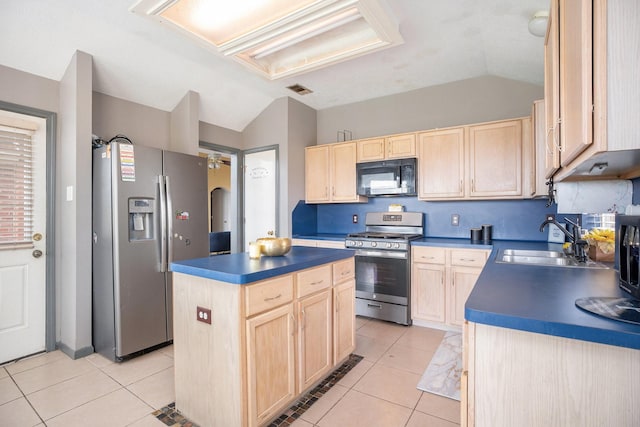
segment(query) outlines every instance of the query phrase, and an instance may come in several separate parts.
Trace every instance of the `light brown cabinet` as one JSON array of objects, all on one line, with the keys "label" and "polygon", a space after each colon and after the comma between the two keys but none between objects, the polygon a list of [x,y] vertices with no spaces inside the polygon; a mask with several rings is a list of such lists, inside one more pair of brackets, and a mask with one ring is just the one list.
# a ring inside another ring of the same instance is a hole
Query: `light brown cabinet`
[{"label": "light brown cabinet", "polygon": [[640,113],[640,106],[637,101],[640,96],[636,70],[640,67],[640,56],[632,54],[640,43],[640,10],[634,3],[623,0],[590,0],[562,1],[553,0],[551,5],[550,20],[545,48],[545,103],[547,111],[547,146],[550,150],[547,173],[556,180],[594,178],[632,178],[640,176],[640,135],[637,118]]},{"label": "light brown cabinet", "polygon": [[[174,298],[175,312],[174,329],[176,385],[176,405],[188,417],[201,425],[261,426],[279,414],[294,400],[316,384],[355,350],[355,266],[353,258],[343,260],[245,285],[232,284],[179,273],[174,273]],[[211,324],[196,321],[196,306],[210,307],[211,311]]]},{"label": "light brown cabinet", "polygon": [[298,383],[298,390],[304,390],[308,388],[327,374],[333,366],[332,343],[333,336],[332,329],[332,311],[331,288],[325,290],[299,300],[297,317],[299,321],[298,334],[299,338],[298,351],[299,356]]},{"label": "light brown cabinet", "polygon": [[321,203],[366,202],[367,198],[357,195],[356,168],[356,142],[351,142],[343,143],[320,145],[305,148],[305,198],[307,203]]},{"label": "light brown cabinet", "polygon": [[528,151],[522,158],[529,162],[528,168],[529,172],[528,179],[525,180],[525,188],[530,197],[544,197],[548,196],[548,192],[545,167],[546,146],[545,115],[545,100],[538,100],[533,102],[531,117],[528,126],[523,121],[523,133],[529,132],[530,136],[530,142],[523,147]]},{"label": "light brown cabinet", "polygon": [[418,184],[419,198],[428,200],[458,198],[463,198],[465,194],[464,182],[465,178],[465,128],[457,127],[420,133],[418,137],[419,179]]},{"label": "light brown cabinet", "polygon": [[336,364],[350,355],[355,349],[355,266],[354,259],[350,259],[333,264],[333,334],[333,359]]},{"label": "light brown cabinet", "polygon": [[[421,246],[412,247],[412,276],[411,280],[412,298],[412,305],[411,310],[414,323],[418,324],[422,321],[461,326],[464,321],[464,305],[486,261],[489,251],[478,249],[461,249]],[[423,325],[428,326],[428,322]]]},{"label": "light brown cabinet", "polygon": [[524,118],[430,131],[418,134],[419,183],[418,188],[419,200],[523,198],[523,174],[529,172],[523,168],[523,147],[531,136],[522,131]]},{"label": "light brown cabinet", "polygon": [[551,0],[548,22],[547,32],[544,47],[544,78],[545,82],[544,86],[545,132],[544,141],[545,163],[545,178],[550,178],[560,168],[560,132],[559,128],[560,120],[560,109],[559,104],[560,100],[559,91],[559,63],[560,59],[559,54],[559,41],[558,0]]},{"label": "light brown cabinet", "polygon": [[406,134],[396,135],[380,138],[365,139],[356,141],[357,147],[357,163],[383,160],[388,159],[396,159],[416,157],[416,137],[415,133],[410,133]]},{"label": "light brown cabinet", "polygon": [[277,414],[281,407],[292,400],[296,394],[295,379],[295,332],[294,327],[293,304],[289,303],[246,320],[247,340],[247,370],[248,414],[249,426],[259,426]]},{"label": "light brown cabinet", "polygon": [[470,198],[476,198],[522,196],[522,148],[523,140],[521,120],[512,120],[469,126],[468,141],[469,177],[468,181]]},{"label": "light brown cabinet", "polygon": [[461,378],[461,426],[580,426],[595,425],[618,426],[636,426],[640,417],[640,410],[636,404],[636,397],[640,391],[640,384],[636,379],[640,371],[640,358],[636,349],[615,346],[476,323],[468,322],[463,327],[463,372]]}]

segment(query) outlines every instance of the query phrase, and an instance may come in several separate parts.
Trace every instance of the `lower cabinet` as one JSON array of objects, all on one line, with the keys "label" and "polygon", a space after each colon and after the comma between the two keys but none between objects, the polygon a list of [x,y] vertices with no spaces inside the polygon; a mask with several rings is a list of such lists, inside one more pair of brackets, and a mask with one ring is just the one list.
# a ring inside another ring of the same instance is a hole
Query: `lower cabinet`
[{"label": "lower cabinet", "polygon": [[[174,357],[176,406],[184,415],[200,425],[254,427],[265,425],[285,410],[294,400],[314,386],[355,350],[355,266],[354,257],[244,285],[232,284],[179,273],[174,273]],[[195,316],[200,307],[210,310],[208,319]]]},{"label": "lower cabinet", "polygon": [[461,426],[510,426],[527,427],[550,426],[639,426],[640,408],[637,404],[637,397],[640,393],[640,382],[636,381],[640,373],[640,350],[476,323],[468,322],[463,329],[464,338],[463,369],[461,380]]},{"label": "lower cabinet", "polygon": [[336,364],[350,355],[355,349],[355,309],[354,305],[355,299],[355,280],[353,276],[333,287],[333,303],[334,311],[333,315],[334,323],[334,334],[333,359]]},{"label": "lower cabinet", "polygon": [[281,407],[294,398],[295,394],[295,334],[293,310],[293,304],[290,303],[246,320],[247,338],[247,373],[249,425],[259,425],[277,414]]},{"label": "lower cabinet", "polygon": [[478,249],[460,249],[437,247],[417,246],[412,248],[412,276],[411,280],[412,298],[412,318],[417,325],[420,321],[433,322],[457,326],[461,326],[464,321],[464,305],[475,284],[490,251]]}]

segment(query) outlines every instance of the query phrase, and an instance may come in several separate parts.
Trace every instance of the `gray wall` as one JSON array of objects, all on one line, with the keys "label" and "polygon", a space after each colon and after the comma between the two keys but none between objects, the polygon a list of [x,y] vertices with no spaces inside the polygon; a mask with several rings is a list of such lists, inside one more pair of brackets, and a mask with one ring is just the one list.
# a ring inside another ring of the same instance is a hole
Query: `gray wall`
[{"label": "gray wall", "polygon": [[199,94],[193,91],[189,91],[182,99],[170,114],[171,121],[170,132],[171,130],[170,149],[172,151],[194,155],[198,155],[199,141]]},{"label": "gray wall", "polygon": [[[92,200],[91,167],[92,56],[77,50],[59,84],[59,139],[56,156],[56,269],[57,325],[59,332],[58,347],[73,358],[84,356],[93,352],[92,341],[92,237],[91,214]],[[72,201],[67,198],[67,188],[72,188]]]},{"label": "gray wall", "polygon": [[255,119],[244,129],[243,134],[244,149],[257,148],[272,145],[279,145],[279,172],[280,176],[279,197],[279,236],[291,236],[291,214],[299,200],[304,199],[305,188],[304,179],[305,147],[316,143],[316,110],[288,97],[284,97],[274,101]]},{"label": "gray wall", "polygon": [[215,125],[203,122],[199,122],[199,135],[200,141],[218,145],[238,149],[242,149],[243,145],[243,138],[242,133]]},{"label": "gray wall", "polygon": [[317,136],[317,111],[291,98],[288,98],[289,109],[288,110],[287,167],[285,171],[288,184],[288,188],[287,195],[288,199],[287,206],[287,213],[288,229],[291,230],[291,225],[292,213],[299,200],[305,200],[305,152],[304,148],[316,144]]},{"label": "gray wall", "polygon": [[15,69],[0,65],[0,100],[18,105],[31,107],[51,112],[58,112],[59,104],[59,82],[20,71]]},{"label": "gray wall", "polygon": [[543,87],[493,76],[485,76],[431,87],[332,108],[318,110],[318,144],[333,142],[337,141],[337,131],[350,130],[355,139],[407,132],[526,116],[530,114],[533,100],[543,99]]},{"label": "gray wall", "polygon": [[170,113],[96,92],[93,92],[93,115],[92,119],[93,133],[102,138],[107,140],[118,134],[122,134],[128,137],[136,144],[163,149],[170,149],[170,128],[171,124]]},{"label": "gray wall", "polygon": [[279,205],[278,234],[281,236],[290,236],[289,221],[290,223],[290,216],[287,211],[288,203],[287,173],[286,173],[288,154],[288,148],[287,139],[288,131],[287,127],[288,113],[288,98],[281,98],[274,101],[253,120],[243,131],[243,148],[245,150],[264,147],[274,145],[278,145],[279,176],[280,180],[279,184]]}]

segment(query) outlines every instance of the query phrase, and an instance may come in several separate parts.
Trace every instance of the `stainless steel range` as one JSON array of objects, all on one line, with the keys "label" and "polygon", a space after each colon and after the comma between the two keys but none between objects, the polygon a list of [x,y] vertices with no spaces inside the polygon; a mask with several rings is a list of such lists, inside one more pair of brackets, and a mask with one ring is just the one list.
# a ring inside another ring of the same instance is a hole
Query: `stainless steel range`
[{"label": "stainless steel range", "polygon": [[410,240],[423,237],[424,225],[424,214],[420,212],[367,212],[365,223],[365,232],[349,234],[344,245],[348,248],[355,249],[356,281],[356,314],[407,325],[411,325],[410,296],[411,269],[410,264]]}]

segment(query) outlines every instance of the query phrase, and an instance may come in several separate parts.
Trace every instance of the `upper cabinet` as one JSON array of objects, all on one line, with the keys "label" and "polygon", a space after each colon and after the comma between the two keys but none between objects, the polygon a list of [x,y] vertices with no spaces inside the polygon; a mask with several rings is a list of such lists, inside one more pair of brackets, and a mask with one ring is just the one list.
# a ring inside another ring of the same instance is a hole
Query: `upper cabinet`
[{"label": "upper cabinet", "polygon": [[640,63],[638,48],[640,44],[640,8],[637,3],[623,0],[586,0],[564,1],[553,0],[551,4],[549,27],[545,47],[545,70],[546,144],[548,152],[547,177],[553,176],[554,180],[577,179],[583,177],[614,178],[618,177],[631,178],[640,176],[640,127],[637,119],[640,114],[640,84],[636,76]]},{"label": "upper cabinet", "polygon": [[560,168],[560,134],[559,125],[560,121],[559,94],[559,49],[558,0],[551,0],[548,25],[544,48],[544,102],[546,129],[543,142],[545,151],[545,178],[550,178]]},{"label": "upper cabinet", "polygon": [[560,145],[562,149],[560,160],[562,166],[566,166],[588,147],[593,143],[593,76],[592,21],[593,17],[592,0],[559,1],[558,19],[559,23],[559,64],[560,84],[559,88],[560,106]]},{"label": "upper cabinet", "polygon": [[418,134],[419,182],[419,198],[423,200],[513,198],[523,198],[523,144],[529,141],[529,135],[523,135],[523,118],[426,132]]},{"label": "upper cabinet", "polygon": [[527,151],[523,157],[529,161],[529,177],[525,187],[527,188],[531,197],[544,197],[548,196],[548,188],[546,185],[546,158],[547,148],[546,144],[545,109],[545,100],[538,100],[533,102],[531,117],[528,128],[526,122],[523,120],[523,135],[529,134],[530,140],[529,145],[525,144],[523,148]]},{"label": "upper cabinet", "polygon": [[469,136],[468,140],[470,185],[469,194],[471,198],[522,196],[522,120],[512,120],[473,126],[469,126]]},{"label": "upper cabinet", "polygon": [[365,139],[356,141],[357,147],[357,163],[383,160],[416,157],[416,134],[410,133],[380,138]]},{"label": "upper cabinet", "polygon": [[356,142],[351,142],[313,146],[305,148],[305,198],[307,203],[317,203],[366,202],[367,198],[357,195],[356,168]]},{"label": "upper cabinet", "polygon": [[434,199],[463,198],[465,193],[464,189],[465,169],[465,131],[463,127],[425,132],[418,134],[418,143],[419,173],[418,190],[420,199]]}]

